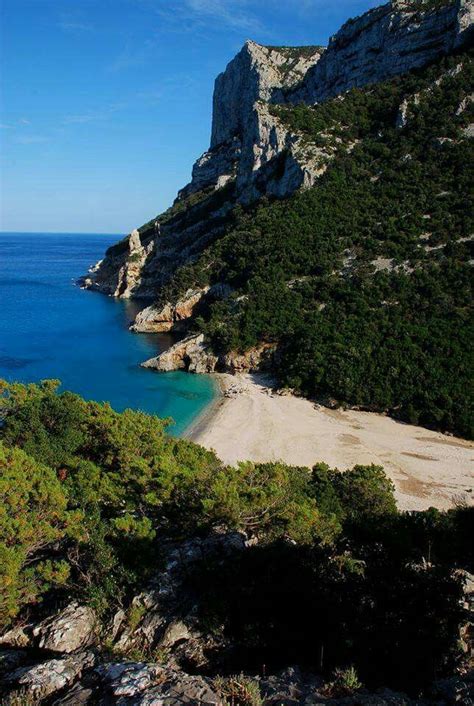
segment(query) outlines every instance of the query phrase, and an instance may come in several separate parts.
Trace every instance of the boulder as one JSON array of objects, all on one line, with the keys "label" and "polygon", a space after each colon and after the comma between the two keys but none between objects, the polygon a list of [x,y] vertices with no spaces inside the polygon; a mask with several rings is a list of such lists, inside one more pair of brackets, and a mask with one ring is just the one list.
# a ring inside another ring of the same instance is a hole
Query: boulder
[{"label": "boulder", "polygon": [[31,638],[30,634],[32,626],[20,625],[9,630],[0,636],[0,646],[3,646],[13,648],[24,648],[31,645]]},{"label": "boulder", "polygon": [[182,672],[176,672],[169,670],[162,670],[162,683],[144,692],[141,697],[133,700],[133,706],[223,706],[222,701],[209,680],[199,676],[188,675]]},{"label": "boulder", "polygon": [[95,670],[101,679],[103,684],[109,693],[115,697],[134,697],[141,693],[158,682],[162,677],[162,668],[157,665],[149,664],[141,662],[125,662],[121,663],[113,663],[102,665]]},{"label": "boulder", "polygon": [[61,659],[52,659],[33,666],[17,669],[7,677],[6,682],[14,692],[27,693],[30,698],[38,699],[47,697],[73,684],[81,675],[84,670],[93,666],[95,658],[91,652],[74,655]]},{"label": "boulder", "polygon": [[38,639],[39,648],[61,653],[73,653],[90,645],[94,642],[96,629],[96,617],[94,611],[90,608],[73,601],[63,610],[42,622],[34,628],[33,635]]},{"label": "boulder", "polygon": [[159,355],[142,363],[142,367],[154,369],[161,372],[167,372],[177,370],[184,370],[195,373],[210,373],[214,371],[218,361],[218,357],[214,355],[209,349],[205,341],[203,333],[187,337]]}]

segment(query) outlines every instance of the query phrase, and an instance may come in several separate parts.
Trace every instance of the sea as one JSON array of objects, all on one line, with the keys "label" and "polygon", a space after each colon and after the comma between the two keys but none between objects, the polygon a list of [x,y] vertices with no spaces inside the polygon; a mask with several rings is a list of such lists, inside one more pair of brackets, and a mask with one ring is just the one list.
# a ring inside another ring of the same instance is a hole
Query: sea
[{"label": "sea", "polygon": [[77,279],[94,263],[103,257],[106,249],[121,237],[114,235],[57,233],[17,233],[1,232],[0,237],[0,378],[27,383],[53,378],[61,380],[62,388],[81,394],[86,399],[109,402],[117,412],[129,408],[174,420],[169,433],[181,436],[218,395],[216,384],[210,376],[189,374],[184,372],[159,373],[141,368],[139,364],[169,347],[174,340],[168,334],[132,334],[128,329],[136,314],[146,304],[113,299],[101,294],[80,289],[76,284]]}]

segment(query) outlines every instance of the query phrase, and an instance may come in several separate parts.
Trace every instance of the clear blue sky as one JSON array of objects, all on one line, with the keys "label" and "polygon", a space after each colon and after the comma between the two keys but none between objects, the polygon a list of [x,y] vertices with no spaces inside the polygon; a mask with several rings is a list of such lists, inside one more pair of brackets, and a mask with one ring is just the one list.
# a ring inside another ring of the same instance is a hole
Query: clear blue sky
[{"label": "clear blue sky", "polygon": [[324,44],[346,19],[382,3],[378,0],[1,0],[1,57],[2,68],[1,119],[1,201],[0,230],[122,233],[131,230],[170,205],[178,190],[189,181],[192,163],[209,145],[213,80],[249,37],[263,44]]}]

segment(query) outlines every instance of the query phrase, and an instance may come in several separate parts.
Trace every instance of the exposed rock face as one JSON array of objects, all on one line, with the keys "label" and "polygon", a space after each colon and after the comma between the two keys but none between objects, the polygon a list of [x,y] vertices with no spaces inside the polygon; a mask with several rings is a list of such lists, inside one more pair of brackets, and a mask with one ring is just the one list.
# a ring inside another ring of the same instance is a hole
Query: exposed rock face
[{"label": "exposed rock face", "polygon": [[29,696],[38,699],[42,699],[55,693],[70,685],[78,678],[84,670],[92,666],[94,662],[94,657],[92,653],[85,653],[61,659],[54,659],[29,667],[23,667],[11,673],[7,679],[7,683],[14,685],[17,690],[25,690]]},{"label": "exposed rock face", "polygon": [[[346,23],[331,40],[327,50],[321,47],[265,47],[249,41],[216,80],[213,103],[213,120],[210,150],[195,163],[192,182],[182,193],[187,195],[204,187],[219,187],[235,178],[239,200],[246,202],[256,200],[262,193],[283,198],[302,186],[311,187],[321,172],[301,148],[297,135],[292,135],[268,110],[268,103],[313,103],[323,101],[353,88],[384,80],[422,66],[471,40],[474,9],[472,0],[447,0],[441,7],[429,9],[430,0],[393,0],[388,3]],[[278,164],[278,180],[266,166],[284,153],[284,157]]]},{"label": "exposed rock face", "polygon": [[262,46],[252,41],[247,41],[243,48],[216,79],[213,103],[213,119],[211,141],[211,150],[243,134],[246,130],[249,117],[258,101],[269,102],[275,92],[290,88],[301,81],[310,67],[319,61],[324,49],[320,47],[309,47],[299,48],[283,47],[279,48]]},{"label": "exposed rock face", "polygon": [[[165,301],[163,289],[181,266],[194,263],[209,244],[221,237],[229,223],[230,215],[236,204],[250,204],[265,196],[283,198],[299,189],[313,187],[326,170],[337,149],[351,150],[355,143],[341,145],[340,137],[314,144],[307,136],[292,131],[277,117],[273,104],[313,104],[344,93],[351,88],[385,80],[423,66],[471,42],[473,36],[474,0],[393,0],[348,22],[331,39],[328,47],[267,47],[248,41],[215,82],[212,131],[209,150],[197,160],[193,168],[191,183],[181,190],[170,212],[163,215],[158,226],[150,222],[108,251],[106,256],[82,281],[83,286],[117,297],[148,298],[156,303],[140,312],[132,327],[137,332],[186,331],[213,287],[191,288],[177,301]],[[163,371],[180,369],[195,372],[210,372],[214,370],[254,370],[259,353],[253,351],[241,361],[235,353],[224,358],[213,354],[201,336],[185,339],[157,358],[146,362],[144,366]],[[415,95],[401,104],[396,127],[404,128],[420,96]],[[460,104],[459,111],[465,110],[468,104]],[[465,132],[470,135],[474,129],[471,125]],[[216,298],[228,296],[222,291]]]},{"label": "exposed rock face", "polygon": [[193,180],[180,195],[186,195],[207,187],[219,188],[231,180],[236,179],[239,200],[248,202],[257,199],[261,192],[255,185],[262,168],[285,150],[292,153],[286,170],[284,161],[278,165],[280,174],[278,179],[266,177],[267,187],[266,192],[276,196],[283,196],[306,184],[313,183],[311,166],[305,169],[305,161],[298,150],[293,150],[294,139],[275,117],[269,113],[268,104],[277,96],[281,98],[284,92],[300,83],[308,70],[318,62],[324,51],[323,47],[266,47],[249,40],[216,80],[213,103],[213,120],[210,150],[197,161],[193,169]]},{"label": "exposed rock face", "polygon": [[160,372],[167,372],[177,370],[185,370],[189,372],[202,373],[209,373],[214,371],[218,361],[218,357],[211,352],[205,342],[204,334],[200,334],[190,336],[177,343],[157,357],[144,362],[142,367],[154,369]]},{"label": "exposed rock face", "polygon": [[156,370],[160,372],[169,372],[175,370],[183,370],[194,373],[229,372],[254,372],[259,369],[265,356],[271,354],[272,346],[268,344],[263,344],[242,354],[232,352],[225,355],[215,355],[206,342],[203,334],[189,336],[154,358],[150,359],[141,365],[144,367]]},{"label": "exposed rock face", "polygon": [[221,702],[218,695],[212,687],[211,681],[202,677],[192,676],[156,665],[128,662],[130,663],[114,663],[100,667],[97,671],[107,692],[109,699],[106,703],[129,704],[136,706],[176,706],[180,705],[197,706],[220,706]]},{"label": "exposed rock face", "polygon": [[182,330],[182,325],[187,319],[191,318],[196,307],[211,288],[207,287],[202,289],[190,289],[186,291],[185,295],[174,304],[166,303],[161,309],[154,306],[147,307],[138,314],[130,330],[137,332],[168,332],[172,330]]},{"label": "exposed rock face", "polygon": [[66,653],[71,653],[91,645],[95,638],[96,618],[94,611],[87,606],[82,606],[74,601],[56,615],[39,624],[33,631],[33,635],[39,639],[39,648],[55,652]]},{"label": "exposed rock face", "polygon": [[151,239],[143,243],[139,232],[136,228],[125,240],[109,249],[106,258],[92,267],[88,274],[79,281],[80,286],[88,289],[97,290],[115,297],[128,298],[139,295],[143,268],[154,247],[154,243]]},{"label": "exposed rock face", "polygon": [[438,57],[449,53],[459,46],[466,44],[472,39],[472,24],[474,20],[474,3],[470,0],[449,0],[434,9],[430,9],[430,0],[393,0],[388,3],[344,24],[337,34],[332,37],[327,50],[319,62],[309,70],[301,84],[289,97],[291,101],[313,103],[322,101],[340,94],[352,88],[382,81],[426,65]]}]

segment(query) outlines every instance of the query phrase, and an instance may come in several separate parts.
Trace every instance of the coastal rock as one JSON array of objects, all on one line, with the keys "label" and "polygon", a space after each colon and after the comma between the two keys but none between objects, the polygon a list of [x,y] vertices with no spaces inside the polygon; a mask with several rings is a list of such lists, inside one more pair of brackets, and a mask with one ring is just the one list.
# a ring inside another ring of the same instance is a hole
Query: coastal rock
[{"label": "coastal rock", "polygon": [[[216,80],[213,101],[213,115],[210,147],[195,163],[190,184],[180,191],[173,207],[160,218],[160,224],[154,219],[108,250],[106,256],[80,282],[82,286],[122,298],[151,298],[156,301],[179,267],[196,260],[207,245],[221,236],[226,227],[226,219],[236,204],[250,204],[264,196],[283,198],[302,188],[313,187],[324,173],[336,149],[342,148],[333,135],[323,148],[296,131],[291,131],[275,114],[272,104],[314,104],[345,93],[349,89],[388,79],[420,67],[469,43],[473,36],[474,0],[392,0],[348,22],[330,39],[329,47],[270,47],[248,41]],[[135,331],[167,331],[173,328],[184,328],[183,319],[174,309],[176,302],[164,302],[162,306],[143,311],[133,326]],[[400,106],[397,126],[404,127],[416,101],[416,97]],[[203,362],[200,354],[198,369],[212,367],[212,361]],[[350,151],[354,144],[343,147]]]},{"label": "coastal rock", "polygon": [[189,336],[178,342],[156,357],[142,363],[142,367],[153,369],[162,372],[168,372],[176,370],[184,370],[188,372],[201,374],[210,373],[217,371],[234,373],[241,372],[255,372],[260,369],[264,360],[269,357],[273,349],[272,345],[264,343],[257,347],[250,349],[243,354],[233,352],[223,355],[215,355],[205,340],[204,333]]},{"label": "coastal rock", "polygon": [[74,601],[56,615],[40,623],[33,631],[33,635],[39,639],[39,647],[46,650],[69,654],[91,645],[95,639],[96,619],[94,611],[90,607],[80,605]]},{"label": "coastal rock", "polygon": [[154,241],[149,239],[143,242],[139,230],[135,229],[121,242],[111,247],[106,253],[106,257],[89,270],[89,274],[79,280],[79,285],[84,288],[100,291],[111,296],[123,298],[129,298],[136,296],[141,285],[142,271],[145,263],[153,251]]},{"label": "coastal rock", "polygon": [[168,332],[172,330],[179,330],[185,321],[191,318],[195,309],[209,290],[209,286],[201,289],[188,289],[182,298],[180,298],[174,305],[168,302],[161,307],[157,307],[153,305],[146,308],[139,313],[130,329],[135,332]]},{"label": "coastal rock", "polygon": [[199,334],[190,336],[177,343],[156,357],[142,363],[142,367],[149,368],[162,372],[167,372],[177,370],[185,370],[189,372],[200,373],[210,373],[214,371],[218,362],[218,357],[213,354],[207,345],[203,334]]}]

